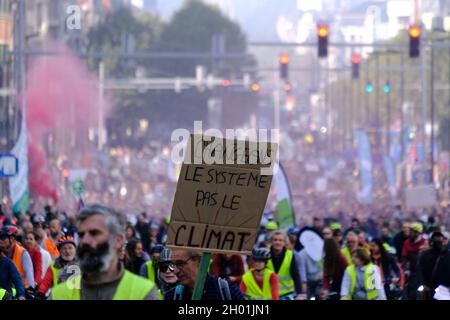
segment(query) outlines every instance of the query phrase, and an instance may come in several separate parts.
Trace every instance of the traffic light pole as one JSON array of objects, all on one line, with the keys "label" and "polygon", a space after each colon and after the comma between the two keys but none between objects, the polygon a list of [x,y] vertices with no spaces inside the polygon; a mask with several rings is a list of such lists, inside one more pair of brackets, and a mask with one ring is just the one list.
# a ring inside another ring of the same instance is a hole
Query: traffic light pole
[{"label": "traffic light pole", "polygon": [[430,49],[431,61],[430,65],[431,70],[430,79],[430,101],[431,113],[430,117],[431,122],[430,143],[430,153],[431,173],[431,183],[434,184],[434,164],[435,162],[433,149],[434,143],[434,123],[435,111],[434,88],[434,53],[433,46],[431,46]]},{"label": "traffic light pole", "polygon": [[[386,126],[386,155],[389,155],[390,149],[391,140],[390,135],[391,112],[390,89],[388,87],[389,91],[390,92],[386,92],[386,120],[387,121]],[[390,56],[388,53],[386,56],[387,64],[387,66],[390,66]],[[386,80],[386,85],[390,85],[390,73],[388,73],[387,82]]]}]

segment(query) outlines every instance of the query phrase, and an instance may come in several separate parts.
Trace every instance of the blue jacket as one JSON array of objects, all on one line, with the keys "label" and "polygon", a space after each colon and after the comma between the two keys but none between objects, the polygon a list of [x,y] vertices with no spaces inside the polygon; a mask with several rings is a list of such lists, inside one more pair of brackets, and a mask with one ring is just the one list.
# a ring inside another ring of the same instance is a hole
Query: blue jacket
[{"label": "blue jacket", "polygon": [[16,288],[16,297],[25,296],[25,291],[23,283],[20,275],[16,267],[11,259],[4,257],[0,256],[0,288],[5,289],[8,293],[12,295],[12,288]]}]

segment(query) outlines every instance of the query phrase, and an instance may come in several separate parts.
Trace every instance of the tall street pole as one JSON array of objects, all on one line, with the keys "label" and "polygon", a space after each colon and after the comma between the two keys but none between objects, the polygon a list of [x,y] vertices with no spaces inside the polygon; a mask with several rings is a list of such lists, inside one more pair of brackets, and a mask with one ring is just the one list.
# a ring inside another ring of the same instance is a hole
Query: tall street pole
[{"label": "tall street pole", "polygon": [[434,89],[434,56],[433,41],[431,41],[430,51],[431,59],[431,63],[430,69],[431,67],[430,78],[430,98],[431,116],[430,114],[431,120],[430,118],[431,122],[430,145],[430,152],[431,172],[431,183],[435,184],[434,183],[434,161],[435,163],[434,156],[433,148],[434,144],[434,116],[435,112]]}]

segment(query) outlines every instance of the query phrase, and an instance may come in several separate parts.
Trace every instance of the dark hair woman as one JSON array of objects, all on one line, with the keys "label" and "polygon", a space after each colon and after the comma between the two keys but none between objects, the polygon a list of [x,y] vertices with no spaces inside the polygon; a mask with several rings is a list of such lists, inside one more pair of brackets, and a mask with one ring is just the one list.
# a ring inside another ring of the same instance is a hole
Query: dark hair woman
[{"label": "dark hair woman", "polygon": [[331,238],[327,238],[324,242],[324,259],[323,282],[323,299],[332,300],[340,300],[340,293],[341,283],[345,269],[346,269],[348,264],[346,258],[342,253],[338,244],[335,239]]},{"label": "dark hair woman", "polygon": [[400,285],[401,288],[401,279],[403,278],[401,270],[394,256],[387,251],[383,243],[379,238],[374,238],[370,243],[370,248],[371,252],[372,262],[379,267],[381,274],[382,281],[385,289],[386,295],[388,299],[393,299],[399,291],[396,286]]},{"label": "dark hair woman", "polygon": [[140,274],[140,269],[143,264],[147,261],[145,258],[145,253],[143,249],[143,245],[141,241],[136,239],[133,239],[127,243],[126,249],[128,260],[129,261],[125,264],[125,268],[131,272],[138,275]]}]

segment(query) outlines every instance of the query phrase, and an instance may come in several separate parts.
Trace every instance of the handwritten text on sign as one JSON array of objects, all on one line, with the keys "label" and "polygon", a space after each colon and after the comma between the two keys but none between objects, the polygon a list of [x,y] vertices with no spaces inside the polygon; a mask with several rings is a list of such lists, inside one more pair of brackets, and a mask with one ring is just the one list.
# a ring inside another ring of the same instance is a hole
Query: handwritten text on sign
[{"label": "handwritten text on sign", "polygon": [[272,180],[272,175],[261,175],[260,166],[242,166],[194,164],[187,164],[183,163],[174,202],[168,240],[168,245],[188,248],[201,251],[218,252],[250,253],[255,241],[257,232]]}]

